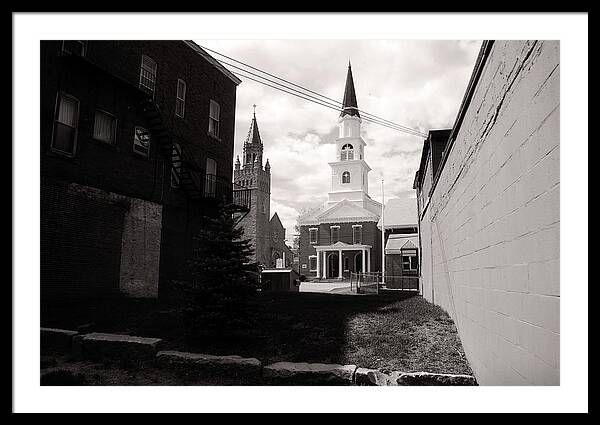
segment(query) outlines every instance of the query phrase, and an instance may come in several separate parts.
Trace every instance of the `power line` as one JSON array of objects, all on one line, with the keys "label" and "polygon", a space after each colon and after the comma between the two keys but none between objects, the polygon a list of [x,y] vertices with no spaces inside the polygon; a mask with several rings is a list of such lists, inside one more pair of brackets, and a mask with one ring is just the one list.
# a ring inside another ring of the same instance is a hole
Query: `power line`
[{"label": "power line", "polygon": [[[245,72],[256,77],[263,79],[286,89],[294,91],[303,95],[303,99],[318,103],[324,106],[333,107],[332,109],[338,110],[343,106],[341,102],[326,96],[263,70],[206,47],[200,46],[204,49],[242,65],[298,88],[309,93],[305,93],[277,82],[248,70],[222,60],[220,61],[224,64]],[[427,135],[417,130],[404,125],[395,123],[391,121],[377,116],[357,108],[358,111],[363,114],[362,118],[373,123],[420,137],[427,137]],[[244,75],[233,72],[233,73],[279,90],[281,90],[289,94],[295,94],[289,92]]]},{"label": "power line", "polygon": [[[323,106],[331,106],[335,110],[339,111],[341,108],[341,102],[337,102],[333,103],[327,100],[324,100],[274,81],[270,79],[229,63],[222,61],[225,64],[254,76],[265,80],[277,85],[276,87],[254,79],[243,74],[239,74],[234,71],[231,71],[235,74],[269,86],[276,89],[282,87],[300,94],[307,97],[302,97],[304,100],[315,101]],[[427,135],[409,127],[394,123],[388,120],[377,118],[371,114],[365,113],[364,110],[362,118],[370,122],[413,135],[421,137],[427,137]],[[289,94],[294,94],[287,91],[281,90]],[[326,96],[325,99],[329,99]]]},{"label": "power line", "polygon": [[[300,92],[296,90],[297,93],[292,92],[293,89],[283,86],[276,86],[254,78],[244,74],[239,71],[232,71],[233,74],[243,77],[286,93],[320,105],[339,112],[339,108],[319,99],[317,99],[312,96]],[[393,130],[404,132],[419,137],[427,137],[424,134],[412,129],[404,129],[398,128],[368,117],[363,116],[363,120],[389,128]],[[256,77],[264,79],[272,83],[278,84],[264,77],[253,74],[245,70],[244,71]]]},{"label": "power line", "polygon": [[[221,53],[211,49],[201,46],[203,48],[228,59],[265,74],[296,87],[331,101],[340,106],[343,106],[342,103],[334,99],[330,98],[315,91],[309,89],[285,79],[277,76],[268,72],[247,64],[243,62]],[[368,115],[374,118],[388,123],[394,125],[400,126],[410,130],[417,131],[407,126],[395,123],[391,121],[359,109],[357,108],[358,111],[363,113],[364,115]],[[223,61],[221,62],[225,63],[230,66],[234,66]],[[422,135],[426,136],[428,135],[418,132]]]},{"label": "power line", "polygon": [[[210,51],[234,61],[252,69],[270,76],[291,85],[299,88],[310,93],[312,93],[326,100],[334,103],[337,108],[343,107],[343,103],[312,90],[299,85],[265,71],[264,71],[228,56],[209,49]],[[356,108],[358,111],[363,113],[363,116],[369,116],[373,118],[387,123],[396,126],[410,130],[417,131],[409,127],[395,123],[389,120],[377,116]],[[258,75],[247,70],[221,60],[222,63],[235,68],[243,70],[253,75],[260,77],[298,92],[300,91],[291,88]]]},{"label": "power line", "polygon": [[[232,71],[233,73],[276,89],[284,88],[284,89],[293,91],[303,96],[302,99],[311,101],[315,101],[323,106],[329,106],[336,111],[340,109],[340,107],[334,103],[320,99],[316,97],[290,87],[285,86],[270,79],[234,65],[223,62],[224,63],[249,74],[277,85],[277,87],[271,85],[239,73],[235,71]],[[421,136],[426,137],[427,136],[413,129],[395,124],[388,124],[377,119],[362,115],[364,119],[373,123],[421,137]],[[282,90],[289,94],[294,94],[287,91]]]}]

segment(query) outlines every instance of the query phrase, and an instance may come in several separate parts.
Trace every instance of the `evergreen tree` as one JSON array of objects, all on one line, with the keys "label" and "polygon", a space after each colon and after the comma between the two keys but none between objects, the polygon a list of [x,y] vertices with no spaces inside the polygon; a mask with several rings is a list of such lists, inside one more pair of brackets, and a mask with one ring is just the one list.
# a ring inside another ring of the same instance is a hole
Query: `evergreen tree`
[{"label": "evergreen tree", "polygon": [[229,205],[220,208],[217,218],[204,217],[205,224],[202,232],[195,237],[195,246],[192,257],[189,261],[192,274],[192,281],[185,285],[186,306],[184,317],[188,325],[188,329],[194,334],[244,328],[250,324],[252,315],[249,309],[249,302],[257,293],[257,265],[250,262],[253,251],[249,240],[242,239],[243,229],[234,227],[233,210]]}]

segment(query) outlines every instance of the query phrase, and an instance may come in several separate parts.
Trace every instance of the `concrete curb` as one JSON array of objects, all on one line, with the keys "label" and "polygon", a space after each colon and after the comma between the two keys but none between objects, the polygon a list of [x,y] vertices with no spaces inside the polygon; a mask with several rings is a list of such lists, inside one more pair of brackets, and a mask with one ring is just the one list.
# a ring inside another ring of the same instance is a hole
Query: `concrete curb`
[{"label": "concrete curb", "polygon": [[303,363],[279,362],[263,367],[263,377],[266,382],[278,385],[294,384],[299,385],[352,385],[354,381],[354,377],[357,366],[353,365],[326,364],[320,363]]},{"label": "concrete curb", "polygon": [[260,360],[253,358],[246,358],[236,355],[219,356],[207,354],[174,351],[170,350],[159,351],[162,339],[103,333],[80,334],[75,331],[41,327],[42,348],[69,351],[75,356],[95,359],[143,361],[152,360],[160,367],[190,373],[234,377],[242,377],[260,381],[273,385],[347,385],[370,386],[478,386],[475,378],[470,375],[396,371],[388,373],[375,369],[362,368],[355,365],[349,365],[297,362],[279,362],[263,366]]},{"label": "concrete curb", "polygon": [[77,336],[78,332],[69,330],[53,328],[40,328],[40,347],[42,351],[51,351],[55,350],[60,351],[70,351],[73,337]]},{"label": "concrete curb", "polygon": [[80,350],[84,357],[96,359],[113,359],[137,361],[148,360],[152,360],[155,356],[163,340],[156,338],[148,338],[117,334],[99,333],[91,333],[83,336],[81,340],[76,340],[76,344],[81,344]]},{"label": "concrete curb", "polygon": [[461,374],[446,374],[422,372],[405,372],[395,371],[387,374],[375,369],[358,368],[355,374],[355,384],[363,386],[478,386],[474,376]]},{"label": "concrete curb", "polygon": [[207,375],[220,375],[237,376],[260,378],[262,370],[262,364],[257,358],[245,358],[236,355],[218,356],[206,354],[174,351],[161,351],[156,354],[155,360],[158,365],[165,368]]}]

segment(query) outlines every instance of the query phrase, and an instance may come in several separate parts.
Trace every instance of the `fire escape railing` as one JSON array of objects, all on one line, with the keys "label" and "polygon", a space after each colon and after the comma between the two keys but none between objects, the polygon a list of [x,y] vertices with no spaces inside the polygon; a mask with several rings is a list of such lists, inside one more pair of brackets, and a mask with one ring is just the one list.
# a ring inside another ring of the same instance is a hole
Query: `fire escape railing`
[{"label": "fire escape railing", "polygon": [[168,159],[171,166],[171,170],[178,184],[192,200],[212,200],[232,205],[240,212],[245,213],[249,211],[251,204],[250,190],[216,175],[206,173],[206,169],[201,168],[189,150],[171,141],[169,131],[163,123],[162,117],[157,105],[152,99],[147,98],[142,101],[143,111],[149,127],[151,138],[155,140],[163,155]]}]

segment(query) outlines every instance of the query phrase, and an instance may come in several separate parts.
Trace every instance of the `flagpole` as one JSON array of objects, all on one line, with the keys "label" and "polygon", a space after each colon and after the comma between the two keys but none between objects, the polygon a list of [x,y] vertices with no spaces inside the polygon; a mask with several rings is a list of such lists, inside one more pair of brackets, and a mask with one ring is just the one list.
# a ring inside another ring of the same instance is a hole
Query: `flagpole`
[{"label": "flagpole", "polygon": [[381,211],[382,225],[382,238],[381,242],[382,252],[382,268],[381,266],[382,274],[382,285],[386,284],[385,283],[385,222],[384,207],[385,203],[384,192],[384,180],[383,177],[381,181],[382,187],[382,207]]}]

